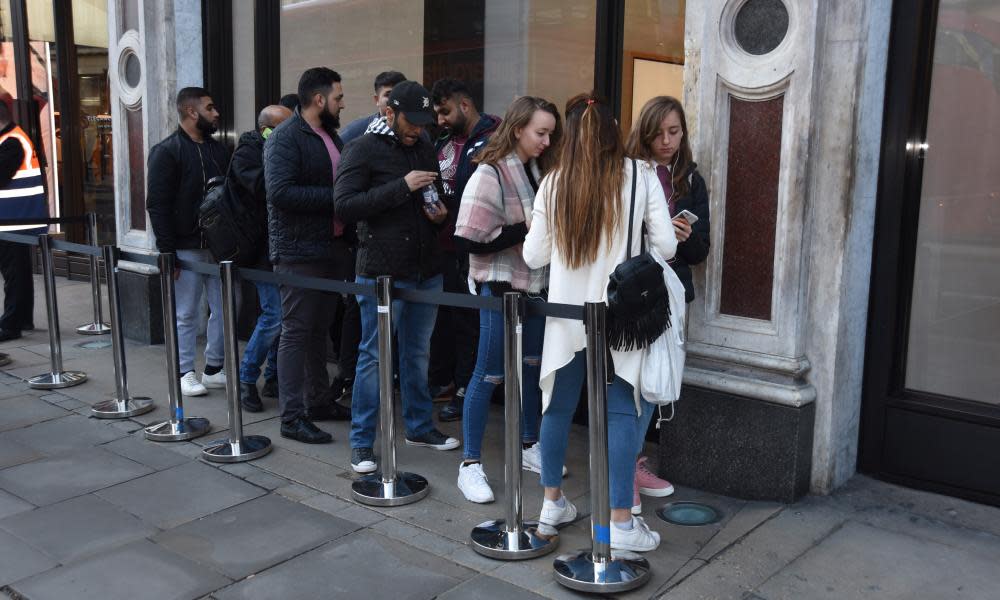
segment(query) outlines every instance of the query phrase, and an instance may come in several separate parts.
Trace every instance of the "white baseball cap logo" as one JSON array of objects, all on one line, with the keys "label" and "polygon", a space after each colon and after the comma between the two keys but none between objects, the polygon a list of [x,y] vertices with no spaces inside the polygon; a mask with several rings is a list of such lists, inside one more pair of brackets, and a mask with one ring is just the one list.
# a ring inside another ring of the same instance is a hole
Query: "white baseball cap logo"
[{"label": "white baseball cap logo", "polygon": [[429,106],[429,98],[425,97],[422,97],[422,108],[428,108]]}]

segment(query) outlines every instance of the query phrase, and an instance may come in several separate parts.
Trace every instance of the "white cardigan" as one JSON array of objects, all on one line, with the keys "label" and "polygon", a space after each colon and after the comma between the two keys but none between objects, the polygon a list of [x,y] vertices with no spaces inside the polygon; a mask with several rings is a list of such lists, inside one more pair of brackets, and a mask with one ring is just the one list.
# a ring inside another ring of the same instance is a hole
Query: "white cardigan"
[{"label": "white cardigan", "polygon": [[[623,219],[609,246],[603,239],[595,262],[576,269],[569,268],[554,244],[546,209],[554,195],[554,177],[548,175],[542,182],[534,203],[531,226],[523,246],[524,259],[529,267],[537,269],[550,264],[548,301],[582,306],[586,302],[606,302],[609,276],[626,258],[626,244],[632,180],[632,167],[630,159],[624,159],[625,174],[621,196]],[[647,229],[647,248],[652,247],[667,261],[676,253],[677,242],[666,199],[654,168],[649,162],[636,160],[638,174],[632,243],[632,257],[640,252],[641,226],[644,221]],[[540,378],[544,413],[550,403],[556,371],[571,362],[575,354],[586,347],[585,329],[581,321],[550,317],[546,320]],[[637,408],[639,412],[639,377],[644,349],[622,352],[611,350],[616,375],[633,385]]]}]

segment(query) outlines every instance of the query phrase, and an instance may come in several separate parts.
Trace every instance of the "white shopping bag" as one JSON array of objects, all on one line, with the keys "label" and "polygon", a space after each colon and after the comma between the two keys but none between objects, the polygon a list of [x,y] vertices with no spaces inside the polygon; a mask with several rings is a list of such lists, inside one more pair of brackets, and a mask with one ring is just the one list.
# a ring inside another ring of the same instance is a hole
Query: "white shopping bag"
[{"label": "white shopping bag", "polygon": [[666,286],[669,294],[671,312],[670,327],[646,349],[640,373],[640,391],[644,399],[651,404],[662,406],[674,403],[679,397],[686,354],[684,332],[686,310],[685,293],[683,285],[673,270],[655,251],[649,252],[663,267]]}]

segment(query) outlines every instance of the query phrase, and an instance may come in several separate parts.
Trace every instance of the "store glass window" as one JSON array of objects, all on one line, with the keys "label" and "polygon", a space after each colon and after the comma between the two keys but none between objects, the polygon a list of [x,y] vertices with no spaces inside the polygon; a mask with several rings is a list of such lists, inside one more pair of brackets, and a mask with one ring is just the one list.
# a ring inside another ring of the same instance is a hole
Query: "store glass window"
[{"label": "store glass window", "polygon": [[430,88],[434,81],[445,76],[461,79],[468,85],[481,110],[502,116],[512,99],[525,94],[542,96],[562,108],[569,97],[592,88],[596,6],[592,0],[374,0],[347,3],[337,0],[282,0],[281,21],[281,93],[295,92],[300,74],[309,67],[326,66],[338,71],[343,78],[346,108],[340,117],[343,123],[374,113],[373,80],[379,72],[395,69]]},{"label": "store glass window", "polygon": [[638,117],[642,107],[649,99],[663,94],[681,99],[683,94],[685,0],[626,0],[623,57],[622,98],[621,118],[623,129],[627,132]]}]

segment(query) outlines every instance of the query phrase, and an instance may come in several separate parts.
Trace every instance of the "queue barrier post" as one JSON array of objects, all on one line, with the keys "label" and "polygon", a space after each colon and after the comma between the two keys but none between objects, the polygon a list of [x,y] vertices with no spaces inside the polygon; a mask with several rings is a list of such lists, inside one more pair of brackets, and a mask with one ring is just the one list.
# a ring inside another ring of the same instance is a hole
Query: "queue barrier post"
[{"label": "queue barrier post", "polygon": [[38,246],[41,254],[42,268],[46,305],[50,351],[50,372],[41,374],[28,379],[29,386],[34,389],[58,389],[70,387],[81,384],[87,380],[87,374],[81,371],[64,371],[63,369],[55,279],[55,273],[52,252],[52,240],[48,234],[39,234],[38,239]]},{"label": "queue barrier post", "polygon": [[[89,255],[89,263],[94,315],[93,321],[77,328],[77,333],[85,335],[101,335],[111,333],[113,329],[103,322],[103,315],[98,259],[96,255]],[[87,213],[87,228],[90,245],[95,248],[99,247],[96,212]]]},{"label": "queue barrier post", "polygon": [[505,518],[481,523],[471,531],[472,548],[478,553],[488,557],[503,560],[520,560],[533,558],[552,552],[558,545],[558,537],[546,539],[536,535],[537,522],[522,522],[522,423],[523,355],[522,340],[524,301],[522,294],[515,292],[506,292],[503,297],[505,349],[504,357],[505,373]]},{"label": "queue barrier post", "polygon": [[242,409],[239,399],[239,352],[236,322],[236,302],[234,266],[232,261],[222,261],[220,265],[223,313],[224,349],[224,367],[226,378],[226,394],[228,407],[229,433],[228,439],[215,440],[204,447],[202,457],[210,462],[231,463],[244,462],[264,456],[272,450],[271,440],[265,436],[257,435],[243,435]]},{"label": "queue barrier post", "polygon": [[623,553],[617,557],[612,555],[610,547],[610,514],[607,429],[607,371],[606,304],[589,302],[584,306],[584,319],[587,335],[586,355],[589,423],[592,548],[588,550],[558,556],[554,561],[555,577],[559,583],[571,589],[592,593],[614,594],[638,588],[650,580],[651,570],[648,561],[633,553]]},{"label": "queue barrier post", "polygon": [[424,498],[429,493],[429,482],[418,474],[396,471],[394,416],[394,393],[392,347],[392,298],[393,282],[390,276],[381,276],[376,280],[377,301],[380,405],[379,409],[380,443],[379,471],[362,477],[352,483],[352,496],[359,503],[376,506],[396,506],[409,504]]},{"label": "queue barrier post", "polygon": [[154,407],[152,400],[147,397],[131,397],[128,387],[123,331],[121,321],[121,309],[117,278],[118,248],[106,244],[102,249],[108,290],[111,325],[111,339],[115,373],[116,395],[114,399],[101,402],[93,406],[91,413],[95,418],[116,419],[127,418],[152,411]]},{"label": "queue barrier post", "polygon": [[185,441],[205,435],[211,428],[209,420],[201,417],[185,417],[183,403],[179,380],[179,355],[176,322],[176,303],[174,285],[175,255],[171,253],[161,253],[158,257],[157,264],[160,275],[161,295],[168,386],[167,387],[170,419],[147,427],[143,432],[147,440],[162,442]]}]

